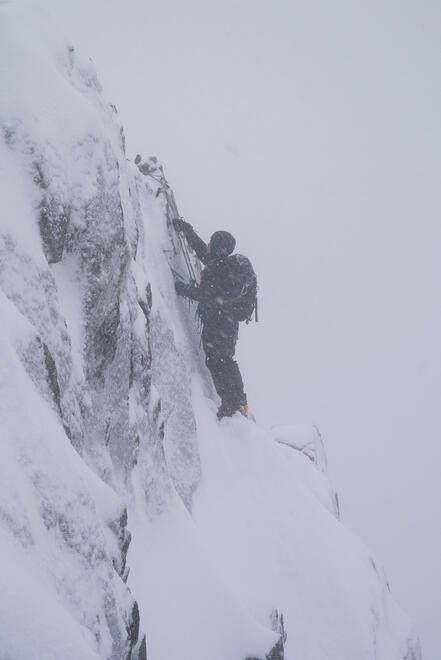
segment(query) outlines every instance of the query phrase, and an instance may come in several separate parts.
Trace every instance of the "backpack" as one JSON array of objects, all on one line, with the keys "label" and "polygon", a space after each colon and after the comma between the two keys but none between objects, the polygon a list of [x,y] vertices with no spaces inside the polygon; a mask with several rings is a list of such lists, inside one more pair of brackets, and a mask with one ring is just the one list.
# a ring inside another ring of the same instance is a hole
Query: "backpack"
[{"label": "backpack", "polygon": [[230,284],[230,293],[233,294],[231,298],[224,300],[224,304],[235,320],[250,322],[254,311],[257,322],[257,279],[251,263],[248,258],[240,254],[235,254],[228,257],[229,276]]}]

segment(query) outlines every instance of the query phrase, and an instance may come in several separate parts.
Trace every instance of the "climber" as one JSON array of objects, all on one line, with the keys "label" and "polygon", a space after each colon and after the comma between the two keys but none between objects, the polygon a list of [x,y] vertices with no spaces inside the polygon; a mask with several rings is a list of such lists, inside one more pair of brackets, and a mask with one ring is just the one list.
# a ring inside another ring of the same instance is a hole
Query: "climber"
[{"label": "climber", "polygon": [[186,283],[179,280],[174,281],[177,294],[198,302],[198,314],[202,323],[202,343],[206,358],[206,364],[211,374],[217,392],[221,399],[221,404],[217,413],[218,418],[231,416],[237,411],[247,417],[248,409],[247,400],[240,371],[237,363],[233,358],[238,337],[239,321],[250,319],[256,304],[257,282],[251,264],[247,258],[237,254],[230,256],[235,247],[235,238],[227,231],[216,231],[212,236],[208,245],[198,236],[189,223],[181,219],[173,219],[173,225],[176,231],[183,233],[188,243],[205,267],[202,272],[200,286],[195,282]]}]

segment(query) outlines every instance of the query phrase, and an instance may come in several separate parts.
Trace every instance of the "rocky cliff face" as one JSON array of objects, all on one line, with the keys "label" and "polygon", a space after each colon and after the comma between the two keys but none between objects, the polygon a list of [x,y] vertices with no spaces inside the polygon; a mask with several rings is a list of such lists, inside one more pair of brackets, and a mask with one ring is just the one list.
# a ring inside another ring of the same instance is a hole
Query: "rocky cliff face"
[{"label": "rocky cliff face", "polygon": [[406,618],[396,608],[374,561],[339,525],[337,500],[326,478],[322,443],[313,429],[277,428],[271,437],[246,420],[213,421],[214,393],[201,357],[195,313],[175,297],[170,266],[184,273],[186,265],[169,224],[177,209],[156,160],[138,161],[139,169],[126,158],[123,132],[116,110],[106,102],[92,65],[54,33],[40,14],[5,4],[0,7],[1,88],[9,92],[0,112],[0,144],[3,217],[0,227],[1,350],[0,381],[1,454],[0,527],[3,560],[0,614],[0,647],[5,658],[143,659],[147,649],[152,660],[298,657],[403,659],[420,657]]}]

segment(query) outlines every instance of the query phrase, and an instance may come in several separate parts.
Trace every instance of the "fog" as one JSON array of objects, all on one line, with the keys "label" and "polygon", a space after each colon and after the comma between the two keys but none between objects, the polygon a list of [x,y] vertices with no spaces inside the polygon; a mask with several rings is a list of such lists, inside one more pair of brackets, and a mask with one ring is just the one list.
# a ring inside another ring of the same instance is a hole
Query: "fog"
[{"label": "fog", "polygon": [[236,236],[238,250],[251,258],[260,280],[259,324],[241,327],[238,355],[251,407],[260,423],[314,422],[324,435],[331,476],[339,492],[343,521],[370,545],[389,578],[393,595],[416,623],[426,660],[440,658],[441,573],[437,562],[441,552],[441,489],[439,476],[441,424],[440,186],[441,180],[441,4],[430,1],[292,1],[114,0],[40,0],[78,48],[92,56],[108,97],[117,107],[126,130],[128,159],[139,153],[158,156],[175,193],[181,214],[206,238],[216,229],[227,229]]}]

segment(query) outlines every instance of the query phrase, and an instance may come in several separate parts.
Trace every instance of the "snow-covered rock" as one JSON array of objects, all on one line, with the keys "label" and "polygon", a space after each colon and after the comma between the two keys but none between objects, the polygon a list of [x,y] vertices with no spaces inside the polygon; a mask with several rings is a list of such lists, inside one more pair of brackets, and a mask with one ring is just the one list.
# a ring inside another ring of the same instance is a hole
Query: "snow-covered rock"
[{"label": "snow-covered rock", "polygon": [[0,658],[10,660],[83,659],[149,660],[294,660],[416,660],[422,656],[410,623],[392,599],[383,573],[368,551],[338,520],[337,499],[328,481],[323,443],[314,427],[278,427],[268,432],[246,418],[215,420],[216,398],[201,352],[194,308],[175,296],[171,268],[187,275],[180,244],[169,225],[178,210],[156,159],[133,163],[126,158],[123,131],[115,109],[105,100],[93,65],[57,34],[40,12],[5,3],[0,4],[0,86],[5,92],[0,109],[0,182],[3,211],[0,227],[0,472]]}]

